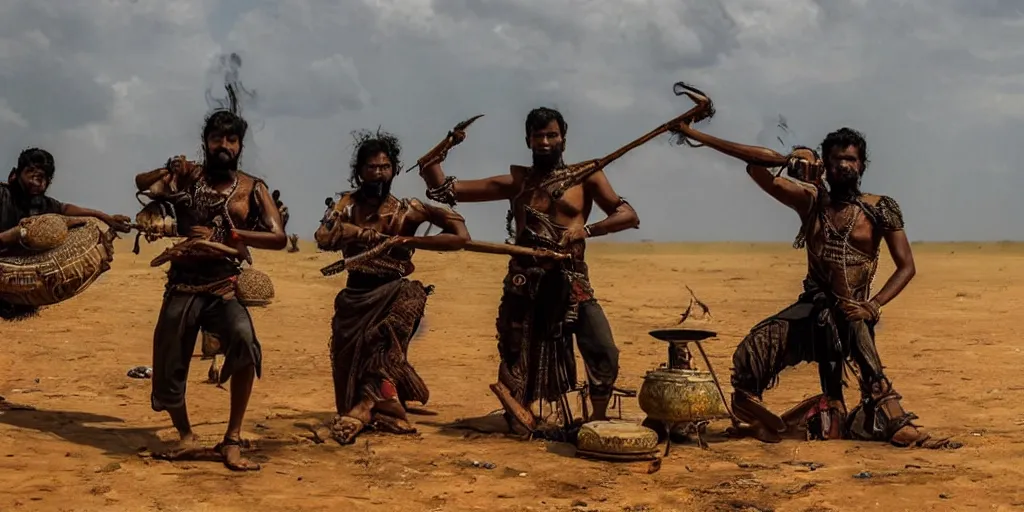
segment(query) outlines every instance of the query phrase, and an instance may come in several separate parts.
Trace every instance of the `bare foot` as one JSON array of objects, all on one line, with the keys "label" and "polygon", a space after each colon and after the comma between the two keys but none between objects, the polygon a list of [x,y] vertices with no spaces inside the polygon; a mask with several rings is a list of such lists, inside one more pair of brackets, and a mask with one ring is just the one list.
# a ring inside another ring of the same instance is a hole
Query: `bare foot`
[{"label": "bare foot", "polygon": [[407,418],[406,410],[400,401],[396,399],[375,403],[371,411],[385,414],[385,415],[404,420],[408,419]]},{"label": "bare foot", "polygon": [[726,429],[726,432],[729,436],[739,438],[752,437],[764,443],[778,443],[782,440],[780,434],[759,423],[749,424],[744,423],[738,424],[734,424]]},{"label": "bare foot", "polygon": [[378,414],[373,423],[375,428],[381,431],[396,434],[412,434],[417,432],[416,428],[409,422],[404,419],[398,418],[384,414]]},{"label": "bare foot", "polygon": [[310,433],[310,436],[303,436],[317,444],[322,444],[331,438],[332,431],[329,424],[326,424],[322,422],[318,422],[315,424],[307,426]]},{"label": "bare foot", "polygon": [[529,438],[532,434],[533,430],[529,429],[520,421],[516,415],[504,411],[502,414],[503,419],[505,420],[509,435],[513,437],[524,438]]},{"label": "bare foot", "polygon": [[930,438],[918,442],[916,446],[921,448],[930,449],[944,449],[955,450],[963,447],[964,443],[948,438],[936,438],[928,437]]},{"label": "bare foot", "polygon": [[893,437],[890,442],[897,447],[914,447],[930,449],[958,449],[963,447],[963,443],[947,438],[936,438],[932,436],[924,430],[911,424],[904,427],[898,431]]},{"label": "bare foot", "polygon": [[510,420],[510,428],[515,431],[522,431],[531,432],[537,427],[537,422],[531,411],[522,405],[515,401],[510,390],[500,381],[489,386],[491,390],[496,396],[506,412],[506,418]]},{"label": "bare foot", "polygon": [[160,460],[174,461],[185,460],[192,460],[204,453],[209,451],[200,444],[194,434],[190,433],[183,436],[177,441],[165,447],[164,449],[154,453],[153,457]]},{"label": "bare foot", "polygon": [[243,457],[241,451],[241,440],[226,438],[214,448],[223,458],[223,462],[226,467],[234,471],[257,471],[261,469],[261,466],[255,462]]},{"label": "bare foot", "polygon": [[365,428],[365,422],[350,416],[337,416],[331,420],[330,427],[331,432],[331,437],[341,445],[346,445],[354,443],[356,436]]}]

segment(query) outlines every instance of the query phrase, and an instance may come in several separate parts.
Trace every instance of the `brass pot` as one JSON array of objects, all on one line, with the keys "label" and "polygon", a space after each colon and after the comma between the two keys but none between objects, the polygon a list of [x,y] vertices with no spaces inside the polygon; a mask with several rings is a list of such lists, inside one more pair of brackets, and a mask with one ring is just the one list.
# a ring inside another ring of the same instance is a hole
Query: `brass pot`
[{"label": "brass pot", "polygon": [[663,369],[648,371],[638,395],[639,405],[649,418],[671,424],[702,421],[729,417],[710,372],[695,370]]}]

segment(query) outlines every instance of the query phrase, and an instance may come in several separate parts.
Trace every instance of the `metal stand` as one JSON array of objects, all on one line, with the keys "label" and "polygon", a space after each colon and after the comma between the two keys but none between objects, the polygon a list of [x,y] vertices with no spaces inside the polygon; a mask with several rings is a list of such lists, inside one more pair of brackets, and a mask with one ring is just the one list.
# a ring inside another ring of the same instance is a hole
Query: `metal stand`
[{"label": "metal stand", "polygon": [[701,435],[706,432],[706,428],[710,421],[706,420],[695,422],[691,422],[667,424],[667,428],[668,434],[666,438],[666,446],[662,457],[668,457],[672,443],[672,433],[679,425],[686,425],[685,434],[691,435],[695,438],[697,445],[702,449],[707,450],[711,448]]},{"label": "metal stand", "polygon": [[[735,418],[714,369],[701,344],[701,340],[715,337],[716,333],[709,331],[682,329],[666,329],[649,332],[653,337],[668,343],[668,356],[667,369],[672,370],[695,370],[692,360],[692,356],[688,343],[695,342],[711,376],[726,411],[731,418]],[[702,437],[710,420],[701,420],[697,421],[669,423],[657,422],[667,430],[664,458],[669,455],[672,443],[672,433],[678,428],[683,427],[685,435],[694,437],[698,446],[705,450],[710,448],[708,444]]]},{"label": "metal stand", "polygon": [[700,342],[696,341],[699,350],[708,368],[708,370],[712,377],[718,391],[723,402],[723,405],[730,417],[734,421],[738,421],[731,409],[715,372]]}]

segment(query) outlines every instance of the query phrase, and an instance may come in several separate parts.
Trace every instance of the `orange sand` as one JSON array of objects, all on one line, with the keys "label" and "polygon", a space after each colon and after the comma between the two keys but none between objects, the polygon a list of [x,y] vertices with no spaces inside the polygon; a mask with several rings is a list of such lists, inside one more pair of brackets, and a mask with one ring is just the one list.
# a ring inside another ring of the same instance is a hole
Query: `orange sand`
[{"label": "orange sand", "polygon": [[[660,511],[683,510],[1010,510],[1024,507],[1024,425],[1021,329],[1016,322],[1024,291],[1022,247],[1011,244],[915,244],[919,274],[900,298],[886,308],[877,343],[891,378],[922,425],[968,443],[958,451],[901,450],[884,444],[787,441],[774,445],[722,439],[723,421],[711,424],[710,451],[680,444],[656,474],[646,474],[647,464],[617,464],[574,459],[565,446],[523,442],[443,428],[458,418],[484,415],[499,407],[486,386],[495,379],[497,362],[494,320],[506,258],[491,255],[419,253],[417,278],[438,287],[428,303],[425,331],[412,345],[410,358],[431,388],[430,415],[413,416],[421,434],[406,438],[366,433],[354,447],[311,443],[307,426],[334,413],[327,347],[332,300],[345,277],[322,278],[317,270],[334,259],[304,242],[301,253],[256,252],[256,266],[273,277],[278,297],[270,307],[252,310],[265,355],[264,379],[256,384],[244,434],[258,443],[253,456],[265,466],[259,474],[233,474],[217,462],[167,463],[140,456],[137,452],[174,436],[168,418],[149,409],[149,381],[126,378],[129,367],[151,364],[151,337],[162,294],[163,273],[147,263],[166,242],[146,246],[141,256],[131,254],[129,241],[121,240],[112,270],[82,295],[25,322],[0,324],[0,395],[39,408],[36,412],[8,411],[0,419],[0,510],[127,510],[138,511],[365,510],[370,511],[543,510]],[[645,371],[665,360],[665,346],[646,335],[649,329],[673,326],[688,302],[687,284],[710,306],[719,338],[704,345],[727,385],[731,351],[751,324],[789,304],[798,295],[804,255],[783,245],[719,244],[593,245],[590,257],[593,281],[621,349],[621,385],[639,389]],[[188,404],[197,432],[212,445],[221,437],[227,420],[228,392],[206,383],[206,363],[194,360]],[[817,373],[806,365],[783,374],[780,387],[768,393],[768,404],[780,411],[817,390]],[[639,421],[642,414],[634,399],[624,401],[624,418]],[[875,286],[880,287],[893,267],[885,259]],[[471,461],[494,462],[496,469],[472,468]],[[860,471],[871,471],[872,479],[853,479]],[[824,464],[813,472],[799,462]]]}]

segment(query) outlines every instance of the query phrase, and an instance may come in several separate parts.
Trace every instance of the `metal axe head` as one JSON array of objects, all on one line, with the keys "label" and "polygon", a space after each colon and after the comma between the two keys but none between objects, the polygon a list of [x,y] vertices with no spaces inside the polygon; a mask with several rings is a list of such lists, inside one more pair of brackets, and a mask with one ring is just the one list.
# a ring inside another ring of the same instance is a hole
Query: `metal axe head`
[{"label": "metal axe head", "polygon": [[464,130],[472,124],[478,119],[484,116],[484,114],[479,114],[470,118],[455,125],[452,131],[459,131]]},{"label": "metal axe head", "polygon": [[[451,132],[463,131],[476,121],[478,119],[484,116],[484,114],[478,114],[455,125],[449,134],[450,137]],[[410,172],[415,169],[419,167],[419,161],[417,163],[401,171],[396,174],[401,174]]]}]

